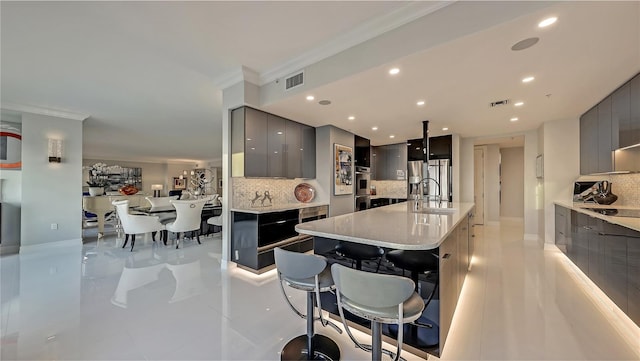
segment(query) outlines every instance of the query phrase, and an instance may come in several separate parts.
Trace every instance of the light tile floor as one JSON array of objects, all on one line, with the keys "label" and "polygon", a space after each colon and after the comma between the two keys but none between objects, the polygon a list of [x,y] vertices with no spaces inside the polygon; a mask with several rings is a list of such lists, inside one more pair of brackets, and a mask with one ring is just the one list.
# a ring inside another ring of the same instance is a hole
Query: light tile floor
[{"label": "light tile floor", "polygon": [[[278,352],[287,340],[304,332],[304,321],[294,316],[284,303],[273,272],[259,277],[251,277],[239,269],[222,270],[220,266],[221,241],[219,236],[203,238],[203,245],[187,241],[180,250],[152,243],[150,237],[138,240],[134,252],[120,249],[121,241],[112,236],[83,246],[0,257],[1,297],[1,360],[72,359],[95,360],[165,359],[270,360],[279,359]],[[442,359],[529,359],[604,359],[619,360],[640,358],[640,331],[608,306],[557,250],[543,250],[538,243],[522,241],[522,225],[503,222],[502,226],[476,227],[476,251],[473,268],[465,283],[450,335]],[[318,326],[318,332],[337,340],[345,360],[364,360],[370,358],[368,354],[354,348],[346,336]],[[305,301],[304,294],[290,292],[292,301],[302,308]],[[419,359],[413,355],[402,353],[409,360]]]}]

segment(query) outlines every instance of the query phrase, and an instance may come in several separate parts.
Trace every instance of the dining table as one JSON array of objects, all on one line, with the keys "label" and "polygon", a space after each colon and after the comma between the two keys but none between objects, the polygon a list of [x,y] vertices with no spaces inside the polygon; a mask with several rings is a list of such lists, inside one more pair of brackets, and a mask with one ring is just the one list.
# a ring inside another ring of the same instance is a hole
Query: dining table
[{"label": "dining table", "polygon": [[[158,206],[154,207],[150,206],[144,206],[131,208],[133,211],[149,215],[159,216],[161,223],[166,224],[175,220],[177,215],[175,207],[172,204],[167,206]],[[210,218],[222,214],[222,206],[211,204],[205,204],[202,210],[201,217],[201,221],[200,234],[206,235],[210,234],[210,225],[205,222]]]}]

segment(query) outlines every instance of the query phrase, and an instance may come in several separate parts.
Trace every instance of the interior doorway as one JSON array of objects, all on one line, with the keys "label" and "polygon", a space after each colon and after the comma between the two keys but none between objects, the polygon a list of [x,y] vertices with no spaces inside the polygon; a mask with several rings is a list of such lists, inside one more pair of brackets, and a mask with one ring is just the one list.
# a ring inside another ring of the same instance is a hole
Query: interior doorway
[{"label": "interior doorway", "polygon": [[475,205],[474,224],[483,225],[484,223],[484,161],[484,149],[477,146],[474,150],[474,199]]}]

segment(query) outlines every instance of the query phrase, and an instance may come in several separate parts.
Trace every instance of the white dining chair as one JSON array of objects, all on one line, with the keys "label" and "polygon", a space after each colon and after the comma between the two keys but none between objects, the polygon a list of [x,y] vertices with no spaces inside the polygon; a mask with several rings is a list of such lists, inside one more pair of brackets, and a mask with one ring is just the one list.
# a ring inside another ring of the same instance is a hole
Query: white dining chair
[{"label": "white dining chair", "polygon": [[165,230],[165,226],[159,222],[159,218],[155,216],[139,215],[129,214],[129,200],[122,200],[120,201],[113,201],[112,204],[116,207],[116,212],[125,235],[125,240],[122,248],[126,247],[130,235],[131,237],[131,250],[132,252],[135,244],[135,238],[136,234],[146,233],[151,232],[153,241],[155,242],[155,236],[156,232]]},{"label": "white dining chair", "polygon": [[195,232],[198,244],[201,244],[199,236],[202,221],[201,217],[203,208],[208,199],[197,199],[193,200],[172,200],[170,201],[176,209],[177,214],[175,222],[166,223],[166,230],[177,234],[176,241],[176,248],[179,248],[180,236],[181,233],[188,232],[192,231]]}]

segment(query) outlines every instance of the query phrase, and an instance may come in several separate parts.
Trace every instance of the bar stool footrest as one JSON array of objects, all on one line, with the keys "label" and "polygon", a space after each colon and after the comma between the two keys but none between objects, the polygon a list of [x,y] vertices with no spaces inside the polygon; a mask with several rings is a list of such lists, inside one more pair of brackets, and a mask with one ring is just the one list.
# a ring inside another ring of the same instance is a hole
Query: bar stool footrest
[{"label": "bar stool footrest", "polygon": [[313,357],[309,358],[307,356],[307,335],[301,335],[289,341],[283,348],[281,355],[281,361],[316,360],[340,360],[340,350],[337,344],[329,337],[319,334],[315,334],[313,337],[314,353]]}]

